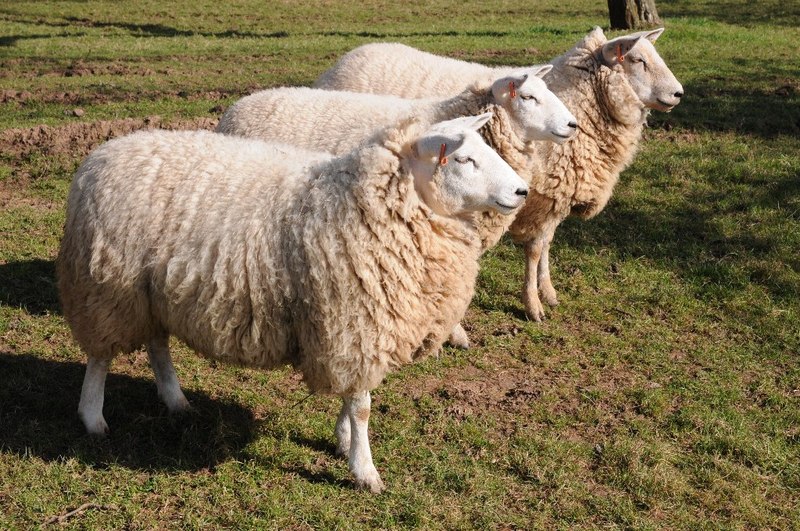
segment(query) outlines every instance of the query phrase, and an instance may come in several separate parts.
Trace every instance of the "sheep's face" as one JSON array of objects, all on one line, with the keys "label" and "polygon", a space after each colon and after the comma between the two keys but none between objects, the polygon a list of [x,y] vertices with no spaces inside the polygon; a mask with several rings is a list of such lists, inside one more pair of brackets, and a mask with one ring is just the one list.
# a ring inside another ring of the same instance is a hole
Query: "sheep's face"
[{"label": "sheep's face", "polygon": [[510,214],[523,204],[529,187],[494,150],[486,144],[477,132],[486,123],[492,118],[491,112],[476,117],[472,116],[437,123],[415,142],[414,153],[410,162],[416,189],[423,202],[438,214],[448,216],[459,216],[468,212],[496,211],[502,214]]},{"label": "sheep's face", "polygon": [[556,95],[548,89],[545,83],[541,78],[552,69],[551,64],[513,72],[512,75],[493,81],[492,92],[495,102],[504,107],[509,114],[520,137],[525,141],[548,141],[562,143],[575,134],[577,127],[576,119]]},{"label": "sheep's face", "polygon": [[683,88],[658,53],[653,44],[664,30],[660,29],[638,33],[613,39],[605,43],[602,48],[602,56],[605,64],[612,67],[621,64],[631,86],[643,104],[649,108],[668,112],[679,103],[683,94]]}]

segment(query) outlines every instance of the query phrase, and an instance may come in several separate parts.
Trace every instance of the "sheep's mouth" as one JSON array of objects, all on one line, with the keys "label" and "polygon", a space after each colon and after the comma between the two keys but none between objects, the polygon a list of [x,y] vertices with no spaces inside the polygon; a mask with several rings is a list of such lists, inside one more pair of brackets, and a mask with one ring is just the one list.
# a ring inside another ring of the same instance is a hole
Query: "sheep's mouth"
[{"label": "sheep's mouth", "polygon": [[678,104],[670,104],[665,102],[659,98],[657,98],[657,102],[663,107],[660,110],[664,112],[669,112]]},{"label": "sheep's mouth", "polygon": [[500,206],[501,213],[509,213],[513,211],[522,205],[511,206],[504,204],[499,201],[495,201],[495,203],[499,208]]},{"label": "sheep's mouth", "polygon": [[564,139],[568,139],[573,135],[571,134],[567,134],[565,135],[557,133],[553,131],[551,131],[551,134],[554,136]]}]

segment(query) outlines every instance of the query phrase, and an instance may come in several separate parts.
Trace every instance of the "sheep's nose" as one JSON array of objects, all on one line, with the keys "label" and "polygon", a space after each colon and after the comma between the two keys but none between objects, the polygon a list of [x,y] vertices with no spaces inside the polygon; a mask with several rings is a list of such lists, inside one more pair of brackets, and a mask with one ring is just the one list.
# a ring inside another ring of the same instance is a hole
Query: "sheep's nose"
[{"label": "sheep's nose", "polygon": [[683,98],[681,97],[685,94],[681,91],[679,91],[674,93],[674,97],[679,98]]},{"label": "sheep's nose", "polygon": [[577,128],[577,123],[574,121],[570,121],[568,124],[569,127],[574,129]]},{"label": "sheep's nose", "polygon": [[528,189],[524,188],[518,188],[515,193],[520,196],[526,197],[528,194]]}]

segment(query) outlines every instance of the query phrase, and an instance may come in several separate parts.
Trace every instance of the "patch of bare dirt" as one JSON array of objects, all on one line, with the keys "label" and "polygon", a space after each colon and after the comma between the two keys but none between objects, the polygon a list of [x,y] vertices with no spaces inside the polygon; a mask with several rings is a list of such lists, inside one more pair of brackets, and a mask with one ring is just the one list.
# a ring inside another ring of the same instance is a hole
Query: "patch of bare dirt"
[{"label": "patch of bare dirt", "polygon": [[90,75],[126,75],[149,76],[154,75],[155,71],[144,66],[133,67],[129,65],[120,63],[89,64],[79,61],[72,64],[64,70],[63,76],[68,77],[78,77]]},{"label": "patch of bare dirt", "polygon": [[15,103],[19,106],[35,103],[50,103],[72,105],[95,105],[116,102],[136,102],[144,100],[161,99],[181,99],[189,101],[207,100],[212,101],[218,101],[231,96],[242,96],[260,89],[258,87],[248,87],[244,90],[211,90],[195,92],[180,91],[176,90],[170,91],[166,90],[150,91],[141,90],[135,91],[115,90],[93,91],[87,90],[83,91],[37,90],[33,91],[8,89],[0,91],[0,103]]},{"label": "patch of bare dirt", "polygon": [[23,103],[33,98],[33,94],[28,91],[20,91],[12,89],[6,89],[4,90],[0,90],[0,103],[15,102],[19,103]]},{"label": "patch of bare dirt", "polygon": [[74,157],[81,157],[86,155],[96,146],[112,138],[119,137],[138,130],[167,129],[174,130],[213,129],[218,122],[217,118],[205,117],[190,119],[164,120],[158,116],[151,116],[144,118],[130,118],[118,120],[104,120],[86,123],[82,122],[68,124],[61,126],[53,126],[41,125],[29,128],[10,129],[0,132],[0,152],[21,158],[36,152],[44,156],[67,155]]},{"label": "patch of bare dirt", "polygon": [[496,410],[517,411],[527,403],[540,395],[542,387],[545,383],[546,377],[532,378],[528,370],[503,369],[496,371],[488,371],[472,366],[450,369],[444,378],[429,377],[417,383],[410,391],[411,398],[417,400],[426,395],[432,395],[453,402],[447,407],[447,412],[457,418],[465,418],[476,413]]}]

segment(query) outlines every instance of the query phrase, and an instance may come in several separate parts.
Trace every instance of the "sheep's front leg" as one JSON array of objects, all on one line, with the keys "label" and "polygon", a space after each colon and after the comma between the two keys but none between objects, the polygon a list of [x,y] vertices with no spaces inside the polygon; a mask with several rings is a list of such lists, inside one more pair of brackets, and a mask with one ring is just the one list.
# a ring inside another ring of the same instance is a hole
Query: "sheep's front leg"
[{"label": "sheep's front leg", "polygon": [[342,407],[336,423],[335,434],[337,442],[336,453],[337,456],[349,456],[351,444],[351,426],[347,400],[343,399]]},{"label": "sheep's front leg", "polygon": [[79,415],[90,435],[105,435],[110,430],[103,416],[104,390],[106,377],[110,363],[109,359],[96,358],[90,355],[88,358],[85,376],[83,383],[78,410]]},{"label": "sheep's front leg", "polygon": [[148,357],[155,376],[156,384],[159,396],[167,406],[168,410],[172,413],[184,412],[191,409],[189,402],[185,397],[180,387],[176,372],[171,359],[168,343],[168,336],[155,338],[148,344]]},{"label": "sheep's front leg", "polygon": [[558,302],[557,293],[552,284],[549,265],[549,251],[555,230],[555,226],[546,235],[544,240],[538,268],[538,278],[539,288],[544,302],[551,306],[558,306]]},{"label": "sheep's front leg", "polygon": [[349,453],[349,468],[355,477],[356,488],[367,489],[374,493],[380,493],[385,487],[373,463],[368,438],[368,422],[370,413],[371,401],[370,393],[366,391],[344,397],[345,405],[350,423],[350,431],[351,441]]},{"label": "sheep's front leg", "polygon": [[541,322],[545,316],[543,307],[539,297],[537,281],[537,272],[542,253],[544,239],[538,238],[525,244],[526,261],[525,278],[523,290],[523,301],[529,318],[537,322]]},{"label": "sheep's front leg", "polygon": [[462,325],[459,322],[452,330],[450,335],[448,339],[448,343],[452,346],[458,348],[465,349],[469,349],[469,340],[467,334]]}]

